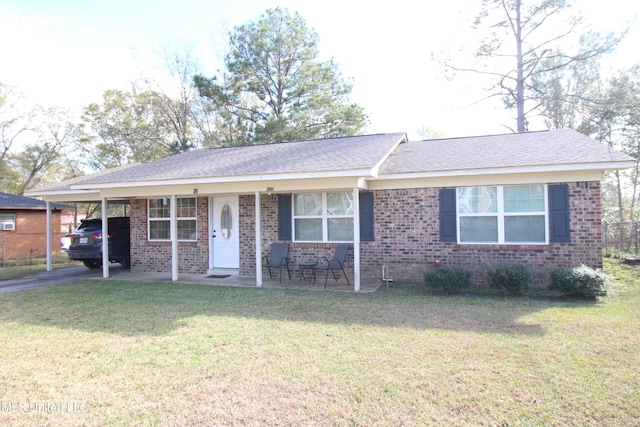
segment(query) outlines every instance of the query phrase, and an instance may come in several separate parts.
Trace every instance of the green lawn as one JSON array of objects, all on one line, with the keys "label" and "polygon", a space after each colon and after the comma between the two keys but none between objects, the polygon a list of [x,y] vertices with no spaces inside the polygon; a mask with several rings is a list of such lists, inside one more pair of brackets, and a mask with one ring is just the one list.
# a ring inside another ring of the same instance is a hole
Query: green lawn
[{"label": "green lawn", "polygon": [[[16,279],[46,271],[46,257],[37,257],[39,258],[27,259],[12,259],[4,261],[4,266],[0,261],[0,280]],[[78,261],[71,261],[67,254],[58,254],[52,256],[52,269],[65,268],[71,266],[80,266],[83,264]]]},{"label": "green lawn", "polygon": [[416,287],[396,285],[373,294],[218,287],[195,285],[94,280],[0,295],[0,425],[201,425],[285,426],[539,425],[639,425],[640,419],[640,281],[637,268],[608,264],[606,271],[617,276],[613,293],[596,304],[538,296],[507,298],[477,295],[442,297]]}]

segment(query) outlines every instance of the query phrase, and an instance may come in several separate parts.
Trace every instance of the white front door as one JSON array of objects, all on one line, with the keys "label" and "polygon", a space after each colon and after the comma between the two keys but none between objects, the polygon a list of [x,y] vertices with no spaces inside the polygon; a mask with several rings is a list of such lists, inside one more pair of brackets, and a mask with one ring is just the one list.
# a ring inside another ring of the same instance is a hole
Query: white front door
[{"label": "white front door", "polygon": [[238,229],[239,217],[239,207],[238,196],[226,196],[224,197],[212,197],[210,201],[211,210],[210,215],[210,239],[209,243],[210,251],[210,269],[239,269],[239,233]]}]

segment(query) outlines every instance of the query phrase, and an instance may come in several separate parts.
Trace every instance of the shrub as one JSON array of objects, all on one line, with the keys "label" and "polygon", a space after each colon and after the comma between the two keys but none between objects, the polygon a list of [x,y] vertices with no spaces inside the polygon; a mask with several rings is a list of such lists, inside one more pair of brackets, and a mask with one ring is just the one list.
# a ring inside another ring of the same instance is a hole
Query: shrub
[{"label": "shrub", "polygon": [[548,289],[558,291],[563,295],[584,299],[595,300],[599,296],[607,296],[607,286],[608,276],[600,270],[593,269],[585,265],[581,265],[576,267],[559,267],[551,270],[551,284]]},{"label": "shrub", "polygon": [[504,295],[521,295],[527,290],[532,279],[532,271],[529,265],[517,263],[512,263],[508,264],[499,264],[488,267],[488,279],[489,287],[500,290]]},{"label": "shrub", "polygon": [[424,276],[427,287],[434,289],[440,289],[449,294],[457,294],[463,289],[471,286],[471,273],[467,268],[456,266],[442,266],[429,271]]}]

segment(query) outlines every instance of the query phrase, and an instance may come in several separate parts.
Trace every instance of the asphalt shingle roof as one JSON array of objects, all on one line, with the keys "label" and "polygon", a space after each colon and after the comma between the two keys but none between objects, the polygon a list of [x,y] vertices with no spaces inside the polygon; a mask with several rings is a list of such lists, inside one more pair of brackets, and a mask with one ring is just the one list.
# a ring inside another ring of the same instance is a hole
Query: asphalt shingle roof
[{"label": "asphalt shingle roof", "polygon": [[204,149],[187,152],[121,170],[117,173],[102,174],[82,180],[82,184],[99,184],[103,183],[186,179],[218,177],[251,176],[339,171],[366,169],[371,169],[378,165],[400,141],[405,139],[405,133],[395,133],[290,142],[264,145]]},{"label": "asphalt shingle roof", "polygon": [[[0,209],[46,209],[46,202],[40,200],[16,195],[0,192]],[[66,208],[67,206],[59,204],[54,203],[50,205],[54,208],[59,209]]]},{"label": "asphalt shingle roof", "polygon": [[406,134],[400,133],[369,135],[293,142],[264,145],[202,149],[179,154],[147,163],[132,164],[46,186],[35,191],[65,194],[71,191],[93,190],[97,186],[116,187],[120,184],[150,182],[160,185],[183,180],[260,180],[280,175],[278,179],[297,179],[301,177],[330,176],[361,176],[365,178],[379,166],[378,179],[400,174],[448,174],[453,176],[466,170],[490,174],[494,169],[538,167],[550,170],[577,168],[606,170],[615,163],[634,161],[631,157],[570,129],[549,131],[406,142]]},{"label": "asphalt shingle roof", "polygon": [[493,169],[497,168],[598,163],[610,161],[628,161],[630,157],[571,129],[561,129],[559,130],[512,134],[408,142],[400,145],[379,170],[381,175],[388,174],[450,171],[476,169]]}]

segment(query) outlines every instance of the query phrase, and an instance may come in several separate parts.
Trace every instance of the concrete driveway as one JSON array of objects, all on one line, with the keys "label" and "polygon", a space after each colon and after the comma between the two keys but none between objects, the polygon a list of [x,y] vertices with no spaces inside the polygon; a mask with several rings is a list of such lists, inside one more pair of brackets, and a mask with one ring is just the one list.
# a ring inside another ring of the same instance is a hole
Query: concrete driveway
[{"label": "concrete driveway", "polygon": [[[12,292],[52,285],[62,283],[66,283],[83,280],[89,278],[102,278],[102,269],[89,269],[83,266],[73,266],[75,267],[61,268],[36,274],[22,278],[0,281],[0,293]],[[123,269],[119,263],[110,267],[110,275]]]}]

